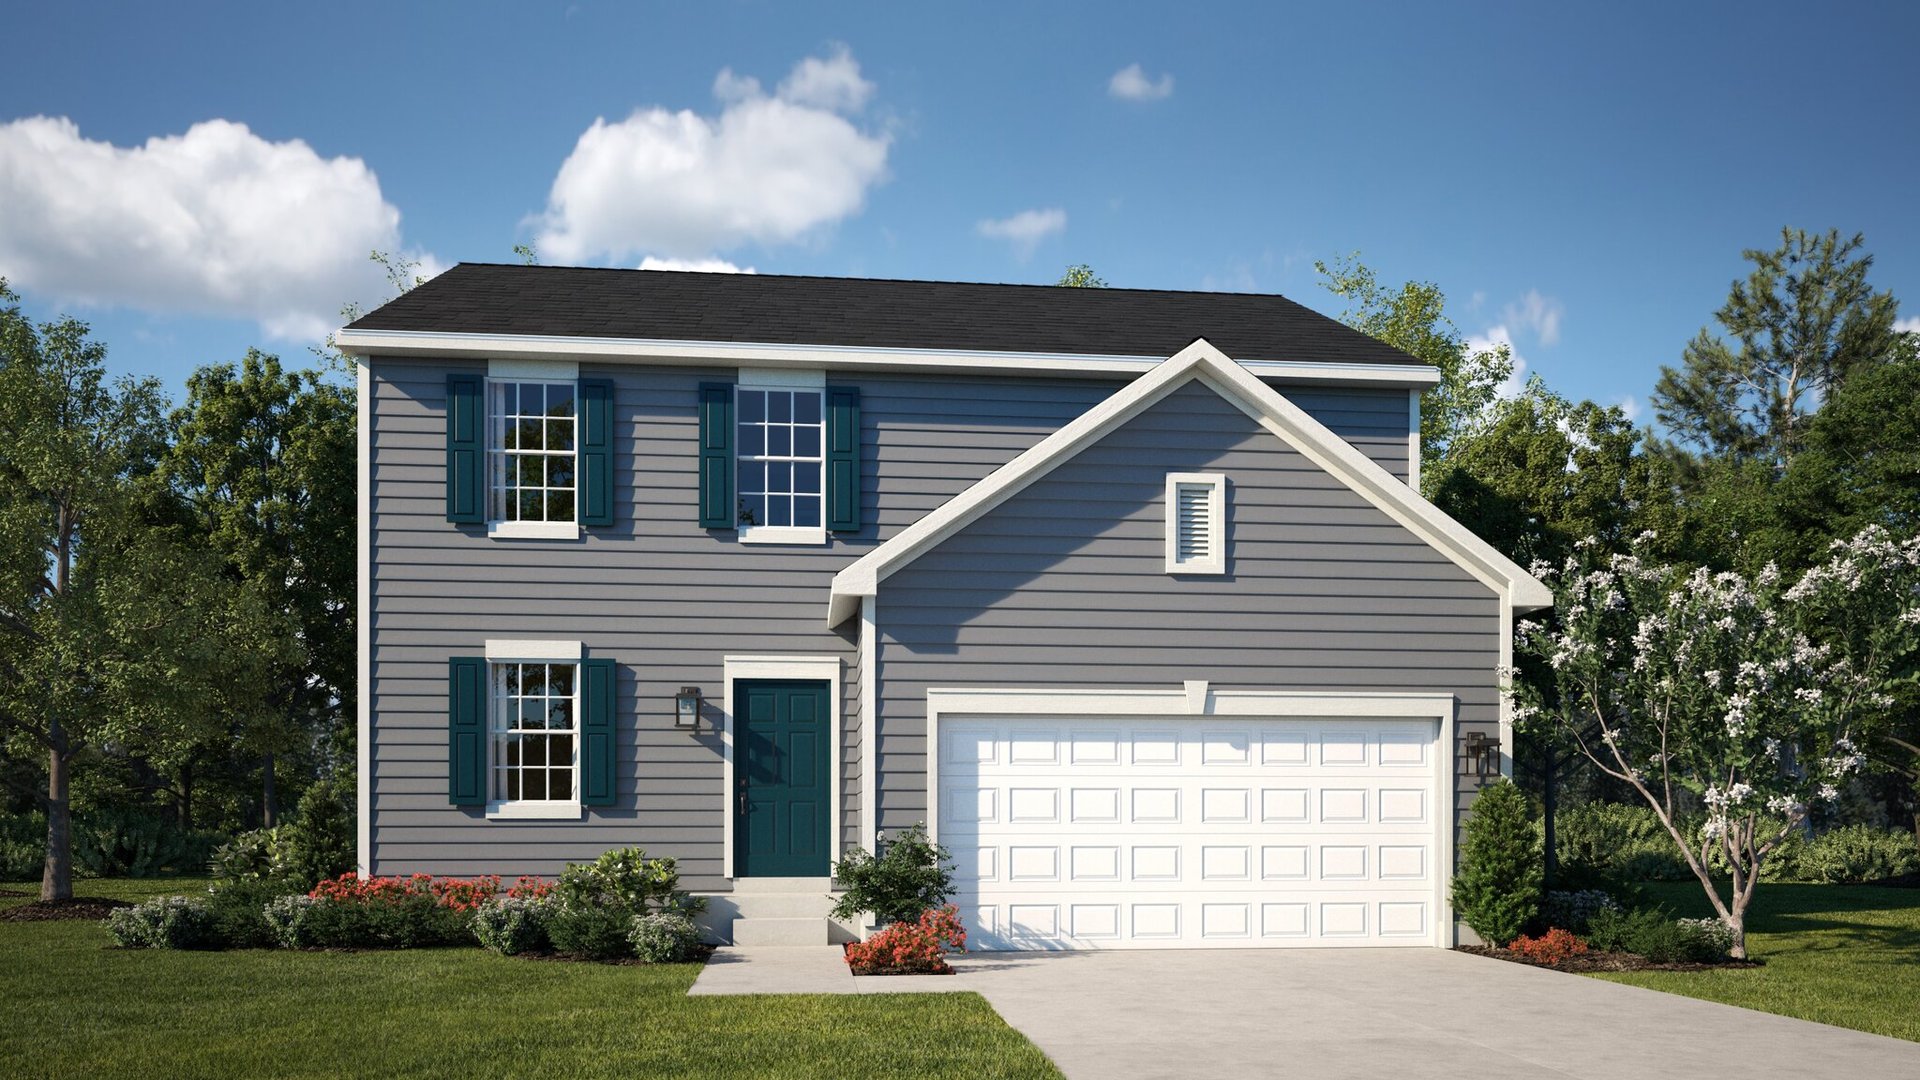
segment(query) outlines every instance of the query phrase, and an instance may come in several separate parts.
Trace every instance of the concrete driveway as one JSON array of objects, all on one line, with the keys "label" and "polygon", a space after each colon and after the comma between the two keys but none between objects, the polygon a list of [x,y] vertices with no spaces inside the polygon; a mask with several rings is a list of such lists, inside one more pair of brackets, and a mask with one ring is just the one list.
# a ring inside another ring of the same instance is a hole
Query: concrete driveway
[{"label": "concrete driveway", "polygon": [[1008,1022],[1034,1040],[1073,1080],[1228,1077],[1373,1078],[1576,1078],[1602,1080],[1715,1077],[1871,1080],[1920,1076],[1920,1044],[1436,949],[975,954],[959,960],[960,974],[938,980],[944,989],[980,991]]}]

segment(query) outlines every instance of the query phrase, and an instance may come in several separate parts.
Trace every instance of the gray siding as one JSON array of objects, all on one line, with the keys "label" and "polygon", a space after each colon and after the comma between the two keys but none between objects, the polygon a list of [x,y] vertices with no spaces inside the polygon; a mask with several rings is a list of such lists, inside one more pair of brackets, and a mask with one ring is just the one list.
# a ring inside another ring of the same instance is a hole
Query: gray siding
[{"label": "gray siding", "polygon": [[[925,696],[929,686],[1139,688],[1178,689],[1186,679],[1209,679],[1215,688],[1448,692],[1457,696],[1459,738],[1473,730],[1496,734],[1500,601],[1495,593],[1260,427],[1233,405],[1199,384],[1188,384],[884,581],[877,597],[880,827],[897,830],[924,818],[926,806]],[[1164,475],[1174,471],[1223,471],[1229,478],[1227,575],[1173,577],[1164,572]],[[1456,807],[1472,799],[1473,783],[1462,775],[1457,786]]]},{"label": "gray siding", "polygon": [[[857,620],[830,632],[824,625],[829,581],[836,571],[1113,392],[1118,382],[865,375],[845,381],[863,391],[863,532],[818,548],[741,546],[730,533],[707,533],[696,525],[696,387],[731,372],[593,364],[584,373],[615,379],[615,527],[590,530],[581,542],[490,541],[482,527],[450,525],[443,516],[445,375],[485,370],[477,362],[375,361],[372,366],[373,511],[372,866],[374,873],[547,874],[613,846],[634,845],[677,858],[694,888],[722,888],[722,827],[727,812],[718,739],[672,729],[669,698],[680,685],[698,685],[716,701],[723,692],[722,657],[728,654],[833,654],[844,660],[843,844],[856,843],[860,792]],[[619,662],[618,806],[589,810],[584,821],[486,821],[479,811],[447,805],[445,659],[478,654],[489,637],[579,639],[591,654]],[[1405,391],[1290,391],[1290,395],[1397,474],[1405,471]],[[1088,489],[1047,517],[1053,531],[1106,527]],[[1006,610],[1031,605],[1039,618],[1062,618],[1077,601],[1045,586]],[[1390,398],[1398,398],[1398,441],[1381,436]],[[909,742],[882,742],[903,777]],[[997,517],[980,525],[983,536],[1002,526]]]}]

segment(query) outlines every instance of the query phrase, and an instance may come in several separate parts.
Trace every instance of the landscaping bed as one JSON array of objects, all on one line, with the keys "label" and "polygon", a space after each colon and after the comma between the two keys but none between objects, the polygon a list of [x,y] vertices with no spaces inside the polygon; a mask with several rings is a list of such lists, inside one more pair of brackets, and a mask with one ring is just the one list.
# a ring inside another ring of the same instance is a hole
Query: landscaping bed
[{"label": "landscaping bed", "polygon": [[[125,900],[101,897],[73,897],[59,900],[38,900],[0,910],[0,921],[21,922],[71,920],[103,920],[116,909],[132,907],[131,903]],[[7,896],[26,896],[31,894],[8,891]]]},{"label": "landscaping bed", "polygon": [[1534,966],[1574,973],[1659,971],[1668,972],[1691,972],[1726,969],[1754,968],[1762,966],[1763,961],[1726,959],[1710,962],[1688,961],[1656,962],[1634,953],[1597,951],[1591,950],[1583,953],[1551,959],[1538,958],[1511,949],[1482,946],[1457,946],[1456,951]]}]

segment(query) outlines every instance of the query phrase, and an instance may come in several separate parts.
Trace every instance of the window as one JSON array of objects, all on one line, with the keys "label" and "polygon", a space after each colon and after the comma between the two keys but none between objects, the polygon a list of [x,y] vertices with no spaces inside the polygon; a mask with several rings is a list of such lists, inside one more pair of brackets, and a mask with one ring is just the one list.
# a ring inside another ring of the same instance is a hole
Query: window
[{"label": "window", "polygon": [[1166,477],[1166,572],[1181,574],[1225,574],[1225,500],[1226,478],[1223,474],[1173,473]]},{"label": "window", "polygon": [[577,523],[576,385],[572,382],[524,381],[493,381],[489,383],[491,436],[489,441],[490,521],[501,524],[535,523],[569,525]]},{"label": "window", "polygon": [[738,522],[742,540],[802,542],[824,542],[823,509],[824,437],[822,390],[742,387],[736,390]]},{"label": "window", "polygon": [[496,661],[492,663],[491,785],[489,801],[494,804],[549,802],[577,806],[579,762],[579,684],[577,663],[542,661]]}]

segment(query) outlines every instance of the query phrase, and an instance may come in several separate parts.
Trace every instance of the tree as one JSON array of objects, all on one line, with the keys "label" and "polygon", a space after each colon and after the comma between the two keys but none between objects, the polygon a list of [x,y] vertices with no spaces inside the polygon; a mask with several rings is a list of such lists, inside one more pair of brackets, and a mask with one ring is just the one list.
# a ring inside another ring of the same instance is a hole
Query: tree
[{"label": "tree", "polygon": [[162,460],[160,472],[186,510],[190,533],[225,560],[228,574],[256,589],[272,609],[288,615],[297,637],[283,652],[287,662],[266,674],[266,684],[249,689],[249,697],[267,704],[265,711],[236,721],[235,740],[262,760],[262,820],[269,827],[277,820],[276,761],[283,754],[328,743],[337,754],[350,754],[352,729],[340,721],[352,715],[355,690],[355,406],[347,393],[312,372],[285,372],[277,358],[251,349],[240,363],[203,367],[188,379],[188,403],[171,416],[171,443]]},{"label": "tree", "polygon": [[105,383],[103,347],[89,339],[86,325],[67,317],[38,327],[21,314],[15,296],[0,282],[0,543],[0,737],[9,756],[44,760],[45,787],[33,794],[49,819],[41,898],[53,900],[72,896],[70,770],[81,751],[104,744],[163,757],[203,734],[207,719],[276,639],[266,605],[219,576],[217,560],[148,526],[137,499],[139,480],[150,471],[162,445],[161,398],[153,379]]},{"label": "tree", "polygon": [[[511,251],[520,259],[523,265],[534,266],[540,265],[537,250],[532,244],[514,244]],[[417,285],[420,281],[416,280],[413,284]],[[407,291],[403,287],[400,291]]]},{"label": "tree", "polygon": [[1069,266],[1055,285],[1065,287],[1104,288],[1108,287],[1108,282],[1096,274],[1091,266],[1083,263]]},{"label": "tree", "polygon": [[1541,883],[1541,839],[1528,818],[1526,799],[1515,785],[1503,780],[1478,792],[1465,829],[1458,870],[1451,885],[1451,899],[1461,918],[1491,946],[1499,947],[1513,941],[1539,909]]},{"label": "tree", "polygon": [[[1920,537],[1896,543],[1878,529],[1862,535],[1788,590],[1770,568],[1752,577],[1655,563],[1636,553],[1603,555],[1587,544],[1554,575],[1556,625],[1522,624],[1519,644],[1552,670],[1551,694],[1519,682],[1514,722],[1525,730],[1547,725],[1571,740],[1594,766],[1632,788],[1660,820],[1733,937],[1733,956],[1745,957],[1744,921],[1766,859],[1805,819],[1812,805],[1835,801],[1841,784],[1866,764],[1858,746],[1884,718],[1897,668],[1920,642]],[[1686,792],[1706,808],[1697,833],[1683,816]],[[1732,879],[1724,897],[1710,872],[1717,862],[1727,866]]]},{"label": "tree", "polygon": [[1855,373],[1893,359],[1902,345],[1896,329],[1897,303],[1889,293],[1875,291],[1866,280],[1873,262],[1860,233],[1842,241],[1836,229],[1818,235],[1795,229],[1782,229],[1780,246],[1772,251],[1749,249],[1742,254],[1755,267],[1745,280],[1736,280],[1716,319],[1735,342],[1731,345],[1703,329],[1683,352],[1681,368],[1664,367],[1653,397],[1656,414],[1677,441],[1676,453],[1699,452],[1711,458],[1760,461],[1783,470],[1800,447],[1807,415]]},{"label": "tree", "polygon": [[1351,256],[1331,264],[1315,261],[1327,289],[1349,302],[1341,321],[1438,368],[1442,381],[1421,396],[1421,445],[1423,494],[1434,492],[1431,466],[1443,462],[1455,439],[1477,422],[1515,368],[1509,349],[1504,345],[1489,349],[1473,349],[1446,315],[1444,294],[1434,283],[1408,282],[1394,290],[1381,284],[1372,270]]}]

